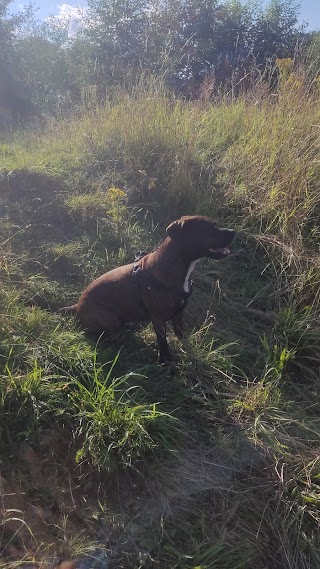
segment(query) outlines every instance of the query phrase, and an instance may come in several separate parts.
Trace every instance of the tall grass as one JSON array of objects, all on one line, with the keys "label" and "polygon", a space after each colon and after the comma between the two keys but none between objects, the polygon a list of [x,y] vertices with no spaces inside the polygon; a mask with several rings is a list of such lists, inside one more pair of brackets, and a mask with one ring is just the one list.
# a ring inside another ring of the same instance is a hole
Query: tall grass
[{"label": "tall grass", "polygon": [[[319,561],[319,414],[320,326],[319,322],[320,254],[319,92],[316,85],[310,86],[301,70],[282,77],[276,94],[257,88],[236,99],[225,96],[215,103],[182,101],[168,92],[160,82],[142,82],[130,93],[120,92],[102,107],[93,102],[75,117],[50,122],[44,131],[15,133],[0,146],[1,278],[0,384],[0,457],[7,473],[19,470],[18,445],[27,442],[41,453],[48,452],[48,432],[58,470],[72,464],[71,485],[95,495],[97,510],[92,517],[109,525],[118,517],[122,528],[117,564],[157,563],[166,568],[181,567],[316,568]],[[72,318],[62,318],[51,310],[76,299],[85,284],[108,269],[133,259],[136,249],[150,250],[163,238],[166,224],[181,214],[203,213],[239,230],[231,257],[222,263],[201,262],[195,273],[194,293],[186,312],[188,336],[181,344],[171,338],[177,365],[175,374],[156,365],[155,339],[150,326],[95,345],[86,337]],[[67,458],[51,442],[58,431],[68,449]],[[108,503],[105,475],[113,488],[117,487],[118,502]],[[5,545],[8,523],[4,516],[2,541]],[[62,523],[59,507],[54,514],[56,526]],[[21,476],[26,486],[33,484],[22,469]],[[90,536],[96,540],[96,525]]]}]

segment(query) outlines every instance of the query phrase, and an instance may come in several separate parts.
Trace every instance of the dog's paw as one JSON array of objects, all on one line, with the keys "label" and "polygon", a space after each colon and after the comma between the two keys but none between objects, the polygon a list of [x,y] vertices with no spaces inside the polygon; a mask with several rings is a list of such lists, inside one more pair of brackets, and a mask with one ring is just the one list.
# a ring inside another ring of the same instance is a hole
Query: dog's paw
[{"label": "dog's paw", "polygon": [[163,369],[164,375],[164,376],[171,377],[176,375],[177,374],[178,368],[175,362],[174,362],[172,358],[171,358],[169,362],[168,358],[166,361],[159,362],[159,363]]},{"label": "dog's paw", "polygon": [[159,364],[165,364],[163,365],[171,364],[172,362],[172,357],[170,352],[159,353]]}]

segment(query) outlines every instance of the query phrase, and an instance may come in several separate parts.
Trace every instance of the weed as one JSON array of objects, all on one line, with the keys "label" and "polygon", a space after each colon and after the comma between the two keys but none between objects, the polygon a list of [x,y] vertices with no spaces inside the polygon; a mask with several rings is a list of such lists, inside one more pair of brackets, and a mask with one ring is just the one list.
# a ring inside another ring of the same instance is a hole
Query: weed
[{"label": "weed", "polygon": [[118,360],[118,355],[105,373],[105,365],[98,365],[95,356],[93,371],[90,381],[85,385],[77,379],[73,380],[78,389],[70,396],[70,400],[76,411],[77,418],[79,422],[78,433],[79,438],[83,441],[81,449],[77,452],[77,461],[81,461],[86,458],[96,466],[112,470],[115,466],[114,462],[116,457],[119,463],[127,467],[138,461],[146,453],[159,447],[170,452],[176,449],[177,437],[181,429],[177,420],[169,414],[159,411],[157,404],[148,405],[140,402],[139,388],[131,383],[136,374],[128,374],[123,377],[112,379],[112,371]]}]

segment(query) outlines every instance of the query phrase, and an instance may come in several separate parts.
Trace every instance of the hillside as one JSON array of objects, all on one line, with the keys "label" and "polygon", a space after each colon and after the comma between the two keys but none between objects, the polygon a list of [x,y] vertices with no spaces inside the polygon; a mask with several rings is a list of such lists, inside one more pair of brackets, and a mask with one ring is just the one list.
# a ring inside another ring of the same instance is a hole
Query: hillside
[{"label": "hillside", "polygon": [[[278,94],[269,95],[262,87],[234,100],[186,102],[170,95],[160,82],[141,84],[132,94],[120,93],[102,107],[94,104],[71,118],[52,121],[37,130],[13,133],[0,145],[1,277],[0,383],[1,549],[2,567],[15,566],[21,561],[51,563],[78,557],[99,547],[106,549],[111,568],[156,567],[163,569],[239,569],[302,569],[319,567],[320,471],[319,453],[320,289],[320,135],[320,108],[317,87],[292,74],[281,82]],[[109,342],[94,342],[86,337],[73,318],[56,314],[55,309],[75,300],[86,284],[106,270],[132,260],[137,250],[151,251],[164,237],[166,225],[183,214],[205,214],[238,231],[229,258],[220,262],[201,261],[193,274],[194,292],[186,311],[188,334],[181,343],[169,335],[177,369],[157,365],[156,338],[151,326],[128,329]]]}]

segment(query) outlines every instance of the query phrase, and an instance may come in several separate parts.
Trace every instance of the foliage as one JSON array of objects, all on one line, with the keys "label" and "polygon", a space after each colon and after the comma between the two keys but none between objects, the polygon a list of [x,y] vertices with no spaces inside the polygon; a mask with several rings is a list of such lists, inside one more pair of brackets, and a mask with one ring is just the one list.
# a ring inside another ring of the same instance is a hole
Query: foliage
[{"label": "foliage", "polygon": [[262,3],[233,1],[201,0],[176,1],[164,3],[153,2],[149,5],[140,0],[134,4],[120,1],[92,0],[89,4],[91,21],[99,23],[87,28],[91,42],[95,44],[98,64],[106,78],[106,66],[114,74],[104,83],[109,84],[116,79],[124,81],[124,75],[130,73],[132,69],[145,68],[152,72],[161,72],[165,74],[170,85],[189,94],[195,95],[207,75],[218,85],[227,83],[232,80],[234,86],[243,82],[248,72],[253,71],[253,67],[260,68],[262,73],[266,65],[277,57],[292,56],[300,32],[298,26],[298,7],[290,0],[272,0],[264,9]]},{"label": "foliage", "polygon": [[[79,16],[79,25],[71,30],[69,19],[52,18],[43,23],[36,23],[31,19],[32,9],[13,17],[8,15],[9,0],[5,0],[0,17],[2,43],[2,67],[11,65],[20,83],[20,88],[28,87],[29,96],[37,110],[55,116],[69,112],[76,105],[104,100],[115,87],[133,88],[137,74],[143,72],[164,77],[168,85],[176,91],[193,98],[205,94],[216,95],[223,89],[235,94],[247,89],[260,77],[270,78],[270,69],[276,58],[295,58],[297,44],[307,37],[303,29],[298,24],[299,8],[293,0],[270,0],[269,4],[252,0],[171,0],[165,3],[154,0],[90,0],[86,11]],[[19,117],[32,117],[31,108],[24,108],[22,102],[18,106]],[[18,85],[15,79],[8,76],[5,83]],[[10,125],[11,110],[9,97],[4,106],[10,109],[8,123]],[[17,118],[14,110],[13,119]]]},{"label": "foliage", "polygon": [[12,0],[0,0],[0,50],[2,62],[13,63],[15,51],[14,53],[16,38],[16,30],[24,27],[32,16],[32,5],[30,5],[24,9],[24,11],[16,13],[15,15],[10,14],[9,8]]},{"label": "foliage", "polygon": [[31,4],[25,8],[23,12],[19,12],[15,15],[10,15],[9,6],[12,0],[0,0],[0,129],[7,128],[13,119],[17,120],[21,117],[34,117],[34,108],[30,98],[26,95],[24,86],[19,77],[19,58],[17,55],[17,30],[22,30],[32,17],[33,13]]}]

